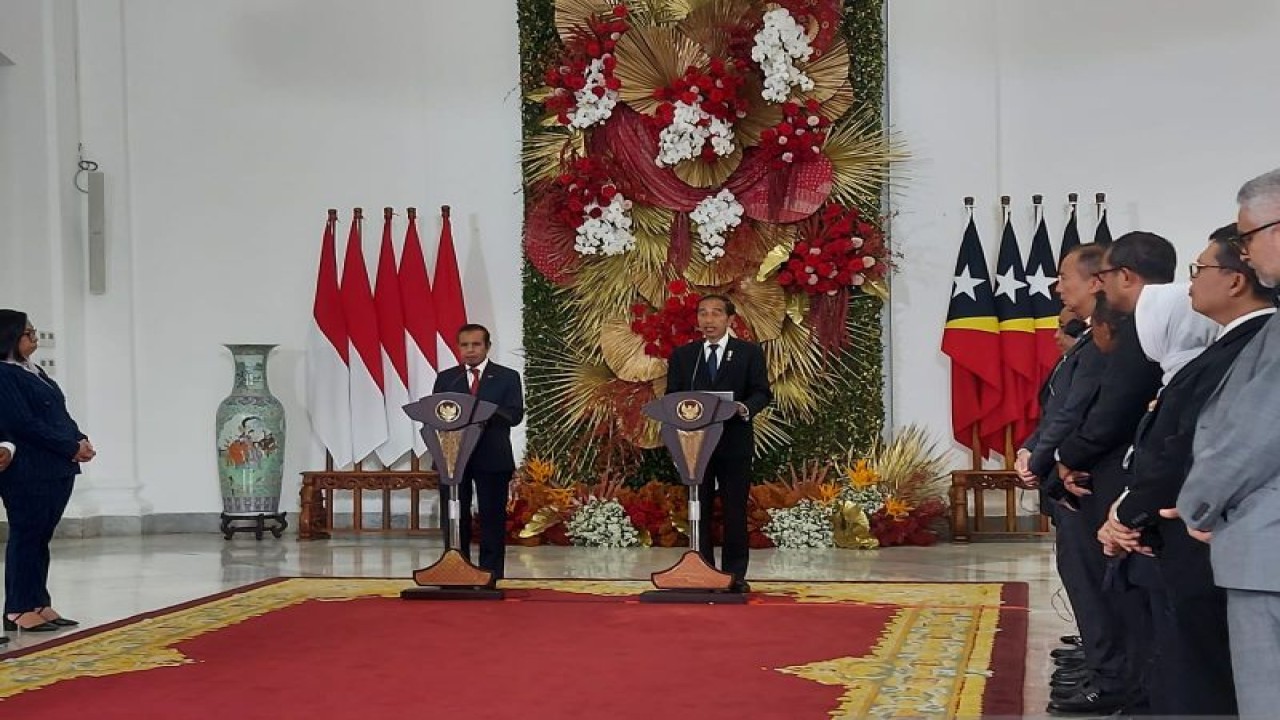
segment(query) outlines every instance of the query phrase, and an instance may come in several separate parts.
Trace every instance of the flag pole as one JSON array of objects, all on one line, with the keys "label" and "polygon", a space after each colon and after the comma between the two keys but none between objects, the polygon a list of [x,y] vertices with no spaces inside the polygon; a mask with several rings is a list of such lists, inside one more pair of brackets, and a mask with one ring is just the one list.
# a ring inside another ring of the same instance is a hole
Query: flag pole
[{"label": "flag pole", "polygon": [[1032,199],[1034,210],[1034,223],[1037,227],[1043,219],[1043,196],[1040,194],[1033,194]]},{"label": "flag pole", "polygon": [[[1004,462],[1006,470],[1012,468],[1013,423],[1011,423],[1004,427]],[[1001,195],[1001,201],[1004,227],[1011,223],[1011,197],[1008,195]]]},{"label": "flag pole", "polygon": [[1105,216],[1107,210],[1106,193],[1100,192],[1095,194],[1095,203],[1098,223],[1100,223]]},{"label": "flag pole", "polygon": [[1008,195],[1001,195],[1002,214],[1003,218],[1002,217],[1003,224],[1007,224],[1010,222],[1011,214],[1011,207],[1010,209],[1011,197]]}]

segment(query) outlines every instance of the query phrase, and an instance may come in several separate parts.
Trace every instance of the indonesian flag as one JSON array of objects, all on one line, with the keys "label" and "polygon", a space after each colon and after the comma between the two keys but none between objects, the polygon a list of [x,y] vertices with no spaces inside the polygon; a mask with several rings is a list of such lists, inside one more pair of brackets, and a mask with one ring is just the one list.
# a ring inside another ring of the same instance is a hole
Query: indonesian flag
[{"label": "indonesian flag", "polygon": [[449,206],[442,206],[443,223],[438,251],[434,279],[432,284],[439,335],[443,342],[454,355],[455,363],[460,362],[460,354],[457,342],[457,334],[461,327],[467,323],[467,315],[462,287],[452,235]]},{"label": "indonesian flag", "polygon": [[358,207],[354,212],[344,263],[341,290],[342,301],[350,343],[349,363],[350,373],[351,438],[353,457],[356,462],[362,461],[388,440],[388,428],[383,392],[383,366],[377,314],[364,258],[361,238],[362,212]]},{"label": "indonesian flag", "polygon": [[[407,335],[406,349],[408,376],[408,390],[410,401],[416,401],[432,393],[438,365],[438,332],[431,285],[416,223],[416,209],[408,208],[408,226],[401,255],[398,277],[405,328]],[[426,452],[426,446],[419,432],[413,432],[413,447],[416,455],[423,456]]]},{"label": "indonesian flag", "polygon": [[403,407],[410,402],[408,368],[406,350],[406,328],[402,311],[401,296],[392,239],[392,208],[385,208],[374,298],[377,316],[382,358],[384,407],[388,433],[387,441],[375,451],[385,467],[391,467],[413,448],[414,422],[405,414]]},{"label": "indonesian flag", "polygon": [[338,469],[352,463],[352,447],[348,355],[349,343],[338,279],[334,226],[337,220],[337,211],[331,208],[324,231],[313,308],[313,320],[308,337],[306,361],[306,402],[312,428]]}]

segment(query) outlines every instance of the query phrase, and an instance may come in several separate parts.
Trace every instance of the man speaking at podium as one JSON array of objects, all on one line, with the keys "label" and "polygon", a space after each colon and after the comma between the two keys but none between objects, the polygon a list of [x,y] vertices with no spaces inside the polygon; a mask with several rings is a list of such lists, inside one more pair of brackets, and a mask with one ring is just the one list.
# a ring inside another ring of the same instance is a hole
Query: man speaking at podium
[{"label": "man speaking at podium", "polygon": [[734,576],[731,591],[747,592],[748,545],[747,510],[754,449],[753,418],[772,401],[764,354],[759,345],[727,336],[729,324],[736,311],[734,305],[726,296],[712,294],[703,297],[698,304],[698,326],[704,338],[676,349],[669,359],[666,392],[698,391],[731,392],[739,413],[725,423],[721,440],[712,455],[700,488],[702,531],[698,551],[709,564],[715,567],[711,523],[716,494],[721,498],[724,524],[721,570]]},{"label": "man speaking at podium", "polygon": [[[470,560],[472,484],[478,497],[481,531],[479,568],[493,572],[491,584],[504,577],[506,522],[506,505],[515,464],[510,438],[510,428],[519,425],[524,415],[522,384],[518,372],[490,361],[487,356],[491,346],[490,332],[483,325],[467,324],[460,328],[457,337],[462,364],[439,372],[434,384],[433,393],[451,392],[468,393],[498,406],[496,412],[487,422],[458,485],[460,547],[455,548]],[[446,488],[441,486],[441,527],[449,527]]]}]

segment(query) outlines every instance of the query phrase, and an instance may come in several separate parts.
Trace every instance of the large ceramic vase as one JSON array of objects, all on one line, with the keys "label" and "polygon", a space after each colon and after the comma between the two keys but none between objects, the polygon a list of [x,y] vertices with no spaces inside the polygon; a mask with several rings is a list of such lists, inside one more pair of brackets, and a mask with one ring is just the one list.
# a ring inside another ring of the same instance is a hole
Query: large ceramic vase
[{"label": "large ceramic vase", "polygon": [[219,404],[216,417],[218,470],[225,515],[248,516],[278,514],[282,480],[285,437],[285,418],[282,404],[270,392],[267,380],[267,358],[275,345],[235,344],[226,346],[232,353],[235,365],[234,384],[230,395]]}]

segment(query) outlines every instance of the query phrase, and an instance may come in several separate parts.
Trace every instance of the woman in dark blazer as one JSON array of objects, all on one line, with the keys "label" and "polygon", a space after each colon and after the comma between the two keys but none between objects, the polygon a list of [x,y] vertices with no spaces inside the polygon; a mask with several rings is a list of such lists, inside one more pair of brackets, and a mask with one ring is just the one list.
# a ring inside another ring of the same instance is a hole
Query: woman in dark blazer
[{"label": "woman in dark blazer", "polygon": [[79,463],[91,460],[96,451],[68,413],[65,397],[55,382],[29,360],[38,346],[36,332],[23,312],[0,309],[0,431],[16,446],[8,467],[0,476],[0,495],[8,516],[9,532],[5,558],[4,629],[32,632],[50,632],[78,624],[53,610],[47,587],[50,541],[70,497],[75,475],[80,472]]}]

